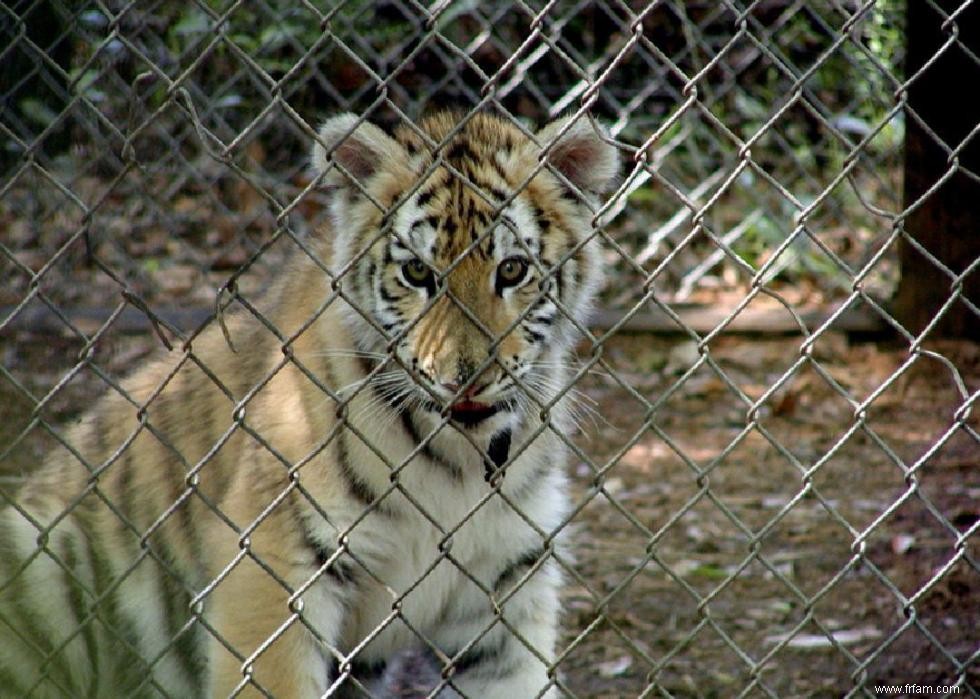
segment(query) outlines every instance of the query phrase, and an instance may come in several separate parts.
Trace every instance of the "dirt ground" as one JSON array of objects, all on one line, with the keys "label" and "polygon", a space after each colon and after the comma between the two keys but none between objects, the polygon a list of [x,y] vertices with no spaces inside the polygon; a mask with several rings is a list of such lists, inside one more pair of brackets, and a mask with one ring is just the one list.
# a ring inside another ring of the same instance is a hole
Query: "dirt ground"
[{"label": "dirt ground", "polygon": [[[850,341],[844,335],[825,335],[801,362],[801,337],[762,338],[722,337],[709,345],[703,358],[693,343],[649,335],[609,337],[594,363],[588,347],[582,349],[583,375],[575,390],[584,417],[572,471],[576,509],[571,519],[578,560],[568,563],[561,681],[570,694],[581,698],[659,696],[764,696],[797,697],[874,696],[879,684],[950,685],[966,677],[961,696],[980,693],[980,467],[977,410],[965,417],[957,412],[980,388],[980,347],[952,341],[927,347],[941,359],[923,355],[907,366],[908,348]],[[48,429],[68,420],[102,388],[91,369],[70,373],[82,347],[76,339],[23,332],[0,338],[3,372],[0,388],[0,488],[13,489],[53,441]],[[110,373],[120,372],[149,353],[157,340],[148,335],[108,336],[94,347],[93,360]],[[43,407],[34,411],[28,390]]]},{"label": "dirt ground", "polygon": [[923,357],[898,373],[909,352],[881,345],[851,343],[842,335],[819,339],[801,366],[801,338],[766,339],[724,338],[710,345],[704,361],[693,344],[676,344],[648,336],[616,337],[603,348],[603,361],[580,385],[598,414],[591,438],[578,440],[585,458],[575,468],[579,560],[567,595],[569,652],[564,665],[569,686],[581,697],[684,696],[810,696],[876,695],[875,684],[951,685],[961,676],[958,664],[967,664],[965,695],[980,693],[980,535],[980,449],[976,414],[957,424],[956,411],[965,403],[950,367],[955,367],[973,398],[980,387],[980,351],[975,345],[948,343],[931,348],[951,363]]}]

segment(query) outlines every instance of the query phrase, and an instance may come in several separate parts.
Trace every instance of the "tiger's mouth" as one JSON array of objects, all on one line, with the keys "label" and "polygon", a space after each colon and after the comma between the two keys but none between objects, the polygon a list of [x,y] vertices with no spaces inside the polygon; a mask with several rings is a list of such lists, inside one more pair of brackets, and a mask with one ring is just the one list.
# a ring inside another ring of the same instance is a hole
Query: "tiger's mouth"
[{"label": "tiger's mouth", "polygon": [[500,411],[500,405],[484,403],[470,400],[463,400],[450,405],[450,415],[451,419],[467,427],[472,427],[477,425],[496,414]]}]

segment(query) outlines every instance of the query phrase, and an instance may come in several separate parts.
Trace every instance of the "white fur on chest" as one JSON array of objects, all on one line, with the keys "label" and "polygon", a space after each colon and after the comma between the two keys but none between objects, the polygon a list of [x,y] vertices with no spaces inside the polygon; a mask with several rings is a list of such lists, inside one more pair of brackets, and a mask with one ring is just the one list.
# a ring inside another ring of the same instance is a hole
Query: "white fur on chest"
[{"label": "white fur on chest", "polygon": [[456,479],[440,472],[441,465],[418,455],[399,473],[399,486],[381,501],[391,505],[364,514],[361,504],[349,502],[342,512],[330,512],[339,532],[324,522],[313,534],[319,539],[335,542],[347,551],[358,579],[349,599],[342,652],[349,652],[365,639],[372,639],[357,655],[361,660],[383,660],[398,650],[433,643],[444,649],[461,648],[472,640],[497,602],[493,586],[507,567],[531,551],[543,550],[567,514],[566,479],[552,439],[535,439],[509,466],[498,493],[486,482],[482,465],[476,462]]}]

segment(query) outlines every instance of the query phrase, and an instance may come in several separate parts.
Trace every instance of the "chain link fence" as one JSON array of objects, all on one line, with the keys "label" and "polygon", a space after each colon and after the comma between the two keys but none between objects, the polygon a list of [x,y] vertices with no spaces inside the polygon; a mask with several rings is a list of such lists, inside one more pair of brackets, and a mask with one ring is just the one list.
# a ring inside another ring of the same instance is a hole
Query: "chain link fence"
[{"label": "chain link fence", "polygon": [[[944,78],[926,70],[952,52],[978,70],[972,4],[921,3],[941,39],[927,63],[906,68],[905,3],[768,0],[757,2],[414,2],[63,2],[9,2],[0,7],[2,173],[0,193],[0,491],[9,505],[87,402],[119,385],[161,345],[186,354],[199,334],[231,312],[256,313],[251,304],[326,221],[327,195],[314,180],[307,156],[322,118],[348,111],[386,128],[415,124],[428,112],[451,107],[461,122],[488,110],[528,129],[569,113],[601,122],[625,163],[622,184],[593,221],[608,273],[592,332],[583,335],[573,384],[559,388],[578,405],[580,426],[570,438],[573,510],[560,528],[571,536],[573,557],[547,552],[564,572],[562,633],[549,675],[567,696],[869,696],[933,692],[980,695],[980,569],[978,563],[980,428],[973,409],[980,391],[980,356],[974,343],[932,338],[936,321],[957,313],[980,326],[975,285],[980,255],[956,266],[905,231],[907,220],[951,178],[979,182],[970,159],[980,119],[965,106],[967,128],[957,142],[945,142],[909,101],[917,83]],[[941,303],[927,328],[911,327],[888,301],[925,267],[942,275]],[[906,134],[916,124],[943,145],[943,168],[923,192],[909,198]],[[167,565],[150,544],[152,531],[135,531],[147,555]],[[185,498],[203,497],[190,486],[162,517],[176,516]],[[164,693],[151,679],[133,695]],[[448,552],[433,551],[428,576]],[[192,600],[206,604],[209,589],[195,590]],[[190,623],[207,624],[195,606]],[[149,670],[160,658],[137,659]]]}]

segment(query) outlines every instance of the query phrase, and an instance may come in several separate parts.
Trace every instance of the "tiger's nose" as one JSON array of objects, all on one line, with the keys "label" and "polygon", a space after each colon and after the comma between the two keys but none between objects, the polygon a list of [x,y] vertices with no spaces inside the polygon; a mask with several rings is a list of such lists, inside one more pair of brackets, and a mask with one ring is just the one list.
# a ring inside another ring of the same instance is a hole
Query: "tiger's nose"
[{"label": "tiger's nose", "polygon": [[[469,399],[476,395],[481,387],[474,384],[472,384],[458,397],[465,400]],[[451,382],[442,382],[441,386],[454,395],[459,394],[461,387],[461,383]]]}]

